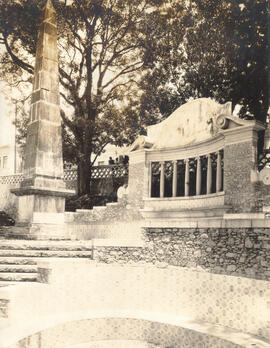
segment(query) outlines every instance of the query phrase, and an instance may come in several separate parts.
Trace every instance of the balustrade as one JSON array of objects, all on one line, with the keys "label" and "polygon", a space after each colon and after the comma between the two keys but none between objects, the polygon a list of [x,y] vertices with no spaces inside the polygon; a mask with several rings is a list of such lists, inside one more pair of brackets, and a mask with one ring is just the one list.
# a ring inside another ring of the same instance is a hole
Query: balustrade
[{"label": "balustrade", "polygon": [[202,195],[220,192],[223,190],[223,150],[219,150],[219,151],[205,155],[192,158],[169,161],[151,162],[150,171],[150,176],[151,180],[150,187],[150,196],[162,198],[165,197],[172,197]]}]

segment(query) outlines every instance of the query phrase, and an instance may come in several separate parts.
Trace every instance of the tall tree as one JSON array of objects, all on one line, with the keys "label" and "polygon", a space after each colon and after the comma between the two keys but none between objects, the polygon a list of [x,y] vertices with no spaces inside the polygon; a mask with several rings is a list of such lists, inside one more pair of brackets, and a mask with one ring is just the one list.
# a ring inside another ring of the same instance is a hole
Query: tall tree
[{"label": "tall tree", "polygon": [[[64,128],[63,133],[65,154],[76,162],[78,166],[79,182],[78,188],[79,194],[90,193],[91,163],[90,159],[93,154],[98,155],[107,143],[115,143],[119,145],[132,140],[138,131],[132,115],[128,110],[132,110],[132,105],[138,94],[138,82],[148,68],[149,52],[151,48],[149,37],[149,19],[162,16],[160,12],[163,0],[134,0],[130,1],[122,0],[75,0],[70,3],[55,0],[53,1],[58,17],[59,47],[60,48],[59,61],[60,65],[59,72],[63,105],[61,112]],[[24,0],[0,0],[1,21],[0,26],[0,43],[4,46],[5,50],[1,57],[2,70],[0,76],[13,84],[24,84],[29,82],[29,78],[33,73],[33,65],[35,52],[37,27],[39,23],[40,12],[46,1]]]},{"label": "tall tree", "polygon": [[[181,10],[181,4],[175,1],[166,14],[174,19],[166,23],[166,28],[156,47],[156,54],[160,58],[153,63],[153,68],[148,74],[142,85],[144,92],[142,96],[141,113],[146,115],[150,112],[166,116],[191,98],[202,97],[211,97],[222,103],[231,100],[234,108],[237,103],[242,106],[241,113],[242,117],[249,115],[265,123],[269,102],[269,20],[267,12],[267,2],[259,0],[237,0],[227,1],[195,0]],[[149,93],[152,87],[157,94]],[[155,24],[163,26],[162,22]],[[182,28],[184,24],[186,31]]]}]

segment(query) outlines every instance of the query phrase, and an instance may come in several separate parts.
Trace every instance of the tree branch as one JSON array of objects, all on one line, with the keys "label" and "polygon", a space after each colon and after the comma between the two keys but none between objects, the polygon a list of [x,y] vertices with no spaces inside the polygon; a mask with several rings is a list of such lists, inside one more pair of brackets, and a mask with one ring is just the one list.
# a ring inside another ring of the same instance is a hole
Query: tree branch
[{"label": "tree branch", "polygon": [[7,37],[3,35],[3,39],[4,43],[5,46],[7,51],[11,58],[14,63],[19,66],[26,71],[31,74],[33,74],[34,70],[33,66],[32,66],[29,64],[24,62],[20,59],[13,53],[11,48],[8,43],[7,38]]}]

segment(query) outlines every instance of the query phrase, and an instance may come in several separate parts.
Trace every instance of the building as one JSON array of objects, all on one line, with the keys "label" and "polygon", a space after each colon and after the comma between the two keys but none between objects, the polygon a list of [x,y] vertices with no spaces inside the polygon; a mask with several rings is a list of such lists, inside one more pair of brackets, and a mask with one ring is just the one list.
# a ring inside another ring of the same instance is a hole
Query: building
[{"label": "building", "polygon": [[[5,175],[9,175],[22,172],[22,160],[21,149],[16,146],[16,147],[12,144],[8,144],[0,146],[0,174],[1,176]],[[16,154],[16,161],[15,158],[15,152]]]}]

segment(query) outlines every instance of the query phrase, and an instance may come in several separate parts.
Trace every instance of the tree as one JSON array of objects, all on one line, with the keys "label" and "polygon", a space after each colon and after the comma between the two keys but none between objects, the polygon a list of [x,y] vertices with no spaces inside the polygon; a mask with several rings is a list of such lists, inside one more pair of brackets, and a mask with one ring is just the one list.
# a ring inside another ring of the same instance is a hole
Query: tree
[{"label": "tree", "polygon": [[[153,63],[153,68],[148,74],[142,85],[144,92],[142,96],[142,112],[146,115],[150,112],[167,116],[179,106],[191,98],[206,97],[211,97],[222,103],[232,101],[233,109],[237,103],[242,106],[241,117],[250,116],[265,123],[266,116],[269,105],[269,52],[267,7],[267,2],[258,0],[236,1],[224,1],[196,0],[180,12],[177,1],[170,8],[169,16],[174,19],[168,22],[166,29],[156,48],[156,54],[160,58]],[[152,88],[156,91],[156,95],[148,92]],[[155,25],[164,25],[161,21]],[[185,25],[186,31],[181,27]]]},{"label": "tree", "polygon": [[[69,5],[62,1],[55,0],[54,5],[56,9],[58,18],[59,44],[59,74],[61,87],[62,107],[61,114],[63,122],[64,151],[66,158],[72,159],[78,166],[78,194],[90,193],[91,162],[90,158],[92,154],[98,155],[108,143],[120,145],[132,141],[138,132],[137,123],[132,117],[132,108],[138,94],[138,84],[143,74],[148,68],[150,46],[149,31],[154,31],[149,26],[149,18],[157,18],[161,16],[160,9],[164,0],[135,0],[131,1],[119,0],[75,0]],[[41,9],[45,4],[44,0],[39,2],[32,0],[0,0],[1,21],[0,26],[0,43],[6,48],[1,57],[2,66],[1,77],[13,84],[17,85],[29,83],[29,76],[33,75],[33,67],[38,26]]]}]

